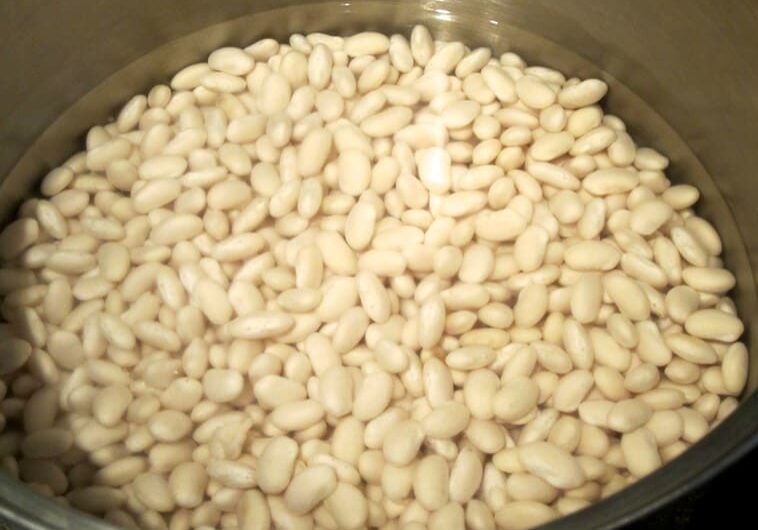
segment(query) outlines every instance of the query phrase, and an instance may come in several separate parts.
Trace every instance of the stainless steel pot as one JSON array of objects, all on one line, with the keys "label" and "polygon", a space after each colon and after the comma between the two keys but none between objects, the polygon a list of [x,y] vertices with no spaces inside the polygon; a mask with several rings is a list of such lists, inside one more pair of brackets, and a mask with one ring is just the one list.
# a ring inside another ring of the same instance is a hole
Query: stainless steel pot
[{"label": "stainless steel pot", "polygon": [[[597,2],[590,0],[476,0],[380,1],[232,0],[221,2],[182,0],[112,2],[69,0],[65,2],[3,2],[0,6],[0,34],[4,38],[0,59],[0,176],[0,213],[6,221],[21,197],[31,191],[44,173],[81,147],[87,126],[105,121],[126,98],[164,80],[181,67],[205,57],[210,50],[226,44],[243,45],[265,35],[283,39],[293,32],[325,31],[345,34],[365,29],[408,32],[412,24],[425,23],[441,37],[518,52],[531,63],[548,65],[578,76],[602,76],[612,87],[605,106],[626,121],[635,138],[668,154],[672,160],[670,179],[695,184],[703,191],[700,212],[715,224],[724,238],[726,262],[738,276],[736,299],[747,328],[752,361],[748,390],[739,409],[712,433],[672,463],[611,498],[552,524],[548,528],[617,528],[657,508],[722,470],[758,443],[758,356],[755,275],[758,264],[758,189],[756,185],[758,118],[758,70],[758,4],[749,0],[668,2],[641,0],[633,2]],[[0,473],[0,520],[11,529],[103,529],[106,524],[62,507],[22,487]]]}]

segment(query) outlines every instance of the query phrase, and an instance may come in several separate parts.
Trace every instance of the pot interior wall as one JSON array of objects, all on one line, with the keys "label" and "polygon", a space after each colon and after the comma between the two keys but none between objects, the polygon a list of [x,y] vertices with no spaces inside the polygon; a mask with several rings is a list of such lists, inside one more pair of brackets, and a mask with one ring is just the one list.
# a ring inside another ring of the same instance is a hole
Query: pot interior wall
[{"label": "pot interior wall", "polygon": [[[695,184],[703,192],[699,212],[716,226],[724,240],[726,262],[739,278],[735,298],[746,325],[752,358],[748,395],[758,386],[758,363],[756,342],[756,306],[753,270],[758,261],[758,210],[754,205],[758,196],[748,177],[758,164],[749,133],[750,91],[758,75],[752,71],[737,79],[737,65],[748,69],[758,62],[756,37],[735,22],[729,39],[711,43],[722,51],[711,51],[699,40],[708,38],[714,24],[729,23],[711,2],[695,1],[688,6],[697,15],[683,20],[673,4],[649,0],[613,6],[611,14],[588,0],[567,2],[451,1],[407,2],[393,0],[350,2],[276,2],[272,0],[209,3],[199,0],[152,3],[147,0],[103,4],[79,0],[46,5],[47,14],[27,6],[1,8],[9,12],[0,27],[13,43],[0,64],[19,73],[0,100],[0,137],[9,147],[0,153],[0,219],[8,220],[21,198],[33,191],[43,174],[82,147],[87,127],[107,120],[132,93],[144,92],[185,65],[204,59],[210,50],[223,45],[245,45],[263,36],[285,40],[290,33],[318,31],[346,34],[367,29],[408,33],[413,24],[426,23],[438,38],[462,40],[471,46],[486,45],[499,53],[510,50],[520,53],[530,64],[543,64],[579,77],[596,76],[606,80],[611,88],[604,107],[624,119],[637,143],[654,147],[671,157],[670,180]],[[36,515],[57,529],[62,521],[84,529],[95,522],[72,521],[50,506]],[[11,510],[0,503],[0,515],[26,510],[29,518],[40,499],[30,493]],[[650,20],[639,12],[646,6],[671,26],[665,30],[646,23]],[[715,66],[710,59],[733,50],[743,39],[744,55],[724,58],[725,65]],[[624,493],[627,506],[634,507],[645,496],[635,486]],[[721,429],[734,428],[733,439],[755,433],[729,419]],[[650,507],[670,496],[678,486],[670,481]],[[749,3],[734,2],[749,21],[755,14]],[[721,68],[726,76],[734,66],[735,79],[714,77],[712,69]],[[2,477],[0,484],[0,499],[14,487]],[[633,516],[617,501],[618,519]],[[703,449],[715,462],[718,445]],[[743,421],[755,418],[756,399],[752,395],[752,414]],[[595,519],[599,528],[614,518]],[[689,36],[687,43],[668,34]],[[701,36],[688,32],[688,28],[697,28]],[[715,99],[719,93],[732,99]]]}]

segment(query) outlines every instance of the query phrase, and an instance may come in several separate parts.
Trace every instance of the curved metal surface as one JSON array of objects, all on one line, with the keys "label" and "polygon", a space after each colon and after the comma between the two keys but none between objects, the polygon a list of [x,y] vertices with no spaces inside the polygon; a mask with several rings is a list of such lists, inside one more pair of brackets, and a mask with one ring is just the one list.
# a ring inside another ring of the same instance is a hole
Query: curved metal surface
[{"label": "curved metal surface", "polygon": [[[575,76],[601,75],[612,87],[605,107],[626,121],[634,137],[672,157],[671,180],[693,182],[703,191],[700,212],[717,226],[725,240],[725,258],[738,277],[737,303],[748,327],[752,362],[749,383],[751,394],[731,417],[680,458],[626,490],[579,513],[554,522],[546,528],[616,528],[652,510],[721,470],[758,443],[758,373],[757,318],[754,273],[758,264],[758,192],[753,185],[758,156],[753,140],[757,134],[758,72],[752,66],[758,63],[758,5],[748,0],[733,0],[728,10],[718,3],[700,0],[683,3],[640,0],[636,2],[463,0],[404,2],[399,0],[324,2],[257,0],[228,0],[220,4],[197,0],[109,2],[105,0],[70,0],[64,3],[8,2],[0,4],[0,33],[6,41],[0,63],[7,75],[0,87],[0,176],[0,215],[7,219],[16,203],[49,169],[80,148],[87,126],[105,121],[128,96],[167,79],[171,72],[204,57],[211,49],[226,44],[246,44],[264,35],[283,39],[292,32],[323,31],[347,33],[363,29],[407,32],[414,23],[424,22],[444,38],[459,38],[472,45],[488,45],[501,52],[512,48],[533,64],[547,64]],[[64,509],[0,475],[0,518],[16,529],[102,529],[108,526],[95,519]]]}]

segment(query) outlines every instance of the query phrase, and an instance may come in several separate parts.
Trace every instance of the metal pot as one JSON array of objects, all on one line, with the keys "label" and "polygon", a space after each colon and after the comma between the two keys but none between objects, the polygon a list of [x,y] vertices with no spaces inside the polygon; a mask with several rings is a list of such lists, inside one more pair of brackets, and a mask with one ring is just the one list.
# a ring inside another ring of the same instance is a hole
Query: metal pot
[{"label": "metal pot", "polygon": [[[752,361],[748,389],[738,410],[709,435],[669,465],[618,494],[583,511],[550,524],[549,528],[616,528],[645,515],[717,473],[758,444],[758,360],[756,294],[753,274],[758,264],[758,213],[754,171],[758,166],[756,103],[758,51],[758,5],[748,0],[736,0],[724,4],[707,0],[614,2],[530,0],[329,1],[283,0],[181,0],[113,2],[70,0],[66,2],[4,2],[0,8],[0,35],[5,35],[0,67],[4,79],[0,91],[0,176],[0,213],[6,221],[21,197],[32,191],[41,176],[83,145],[83,134],[91,124],[104,122],[132,93],[143,92],[185,65],[204,58],[210,50],[223,45],[243,45],[265,35],[283,40],[292,32],[326,31],[345,34],[365,29],[408,32],[413,23],[426,23],[439,37],[460,39],[471,45],[489,45],[497,52],[514,49],[532,64],[544,64],[578,76],[601,76],[611,87],[606,109],[622,117],[639,143],[654,146],[671,158],[670,179],[697,185],[703,193],[699,212],[715,224],[724,238],[726,262],[739,278],[735,297],[746,326]],[[100,529],[109,527],[96,519],[59,506],[0,474],[0,521],[12,529]]]}]

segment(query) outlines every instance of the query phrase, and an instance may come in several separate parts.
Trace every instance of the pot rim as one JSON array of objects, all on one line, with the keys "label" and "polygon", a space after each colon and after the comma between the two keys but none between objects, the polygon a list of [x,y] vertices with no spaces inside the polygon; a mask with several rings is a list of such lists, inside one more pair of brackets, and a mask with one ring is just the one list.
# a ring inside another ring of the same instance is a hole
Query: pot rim
[{"label": "pot rim", "polygon": [[[563,517],[542,527],[547,530],[582,528],[609,530],[634,522],[685,494],[718,474],[758,446],[758,394],[754,393],[743,399],[733,414],[681,455],[655,472],[623,490],[576,513]],[[0,473],[0,520],[6,521],[14,528],[33,530],[54,529],[73,529],[96,530],[114,527],[108,523],[85,513],[66,508],[22,485],[4,474]],[[361,5],[351,2],[284,0],[275,9],[290,9],[315,4],[341,5],[352,15],[361,10]],[[79,105],[116,76],[134,65],[132,62],[95,87],[73,105]],[[250,14],[270,10],[271,2],[264,1],[251,8]],[[43,136],[63,121],[71,109],[67,109],[44,131]],[[399,5],[399,0],[366,1],[366,3]],[[461,2],[450,2],[450,9],[464,9]],[[495,9],[503,1],[487,0]],[[20,160],[10,172],[14,174],[22,164]],[[35,143],[22,155],[22,161],[28,154]],[[191,40],[192,33],[181,38]],[[198,32],[207,31],[207,26]],[[747,315],[752,320],[756,315]],[[220,24],[227,24],[233,19]]]}]

